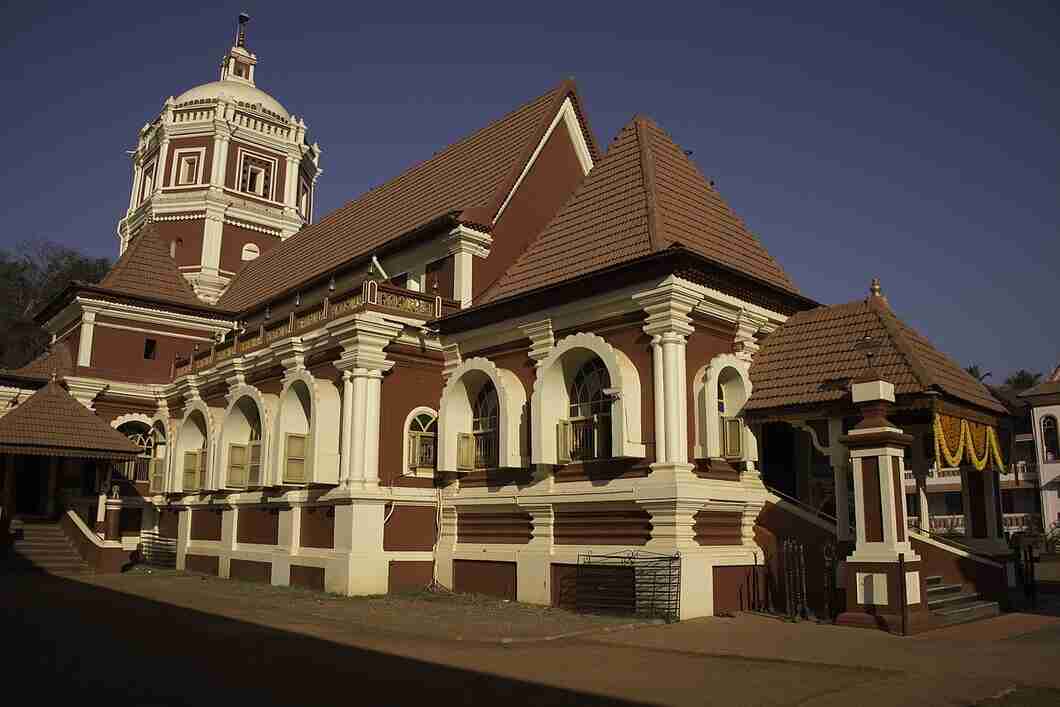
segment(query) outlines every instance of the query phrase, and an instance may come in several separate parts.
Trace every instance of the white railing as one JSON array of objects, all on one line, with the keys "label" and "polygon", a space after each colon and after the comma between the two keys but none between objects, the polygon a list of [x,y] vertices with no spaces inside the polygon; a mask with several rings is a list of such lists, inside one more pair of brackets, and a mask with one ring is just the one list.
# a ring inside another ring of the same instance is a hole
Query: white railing
[{"label": "white railing", "polygon": [[[1041,530],[1042,524],[1040,515],[1035,513],[1004,513],[1002,519],[1003,529],[1008,532],[1013,532]],[[965,520],[963,515],[932,515],[930,519],[931,523],[931,532],[946,534],[965,534]],[[918,518],[914,515],[907,519],[909,527],[918,527]]]}]

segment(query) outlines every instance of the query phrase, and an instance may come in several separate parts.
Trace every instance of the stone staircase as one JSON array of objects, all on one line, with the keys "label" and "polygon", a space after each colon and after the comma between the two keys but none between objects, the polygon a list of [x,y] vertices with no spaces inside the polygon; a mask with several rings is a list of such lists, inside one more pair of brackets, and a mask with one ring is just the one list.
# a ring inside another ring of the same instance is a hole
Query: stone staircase
[{"label": "stone staircase", "polygon": [[1000,608],[998,602],[983,600],[978,593],[965,590],[961,584],[945,584],[942,576],[926,576],[925,580],[928,608],[934,616],[938,618],[941,625],[951,625],[989,618],[1000,615]]},{"label": "stone staircase", "polygon": [[77,551],[70,543],[60,525],[56,523],[24,523],[19,526],[13,523],[11,531],[21,528],[21,537],[15,540],[9,556],[4,564],[7,571],[36,571],[59,575],[72,575],[91,573],[91,568],[81,558]]}]

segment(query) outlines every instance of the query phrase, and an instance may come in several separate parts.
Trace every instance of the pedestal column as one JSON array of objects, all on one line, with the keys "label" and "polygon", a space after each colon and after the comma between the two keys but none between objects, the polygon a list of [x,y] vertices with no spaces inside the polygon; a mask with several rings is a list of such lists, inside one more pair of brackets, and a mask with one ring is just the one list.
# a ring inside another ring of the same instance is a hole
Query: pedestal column
[{"label": "pedestal column", "polygon": [[836,623],[910,633],[923,629],[928,617],[920,559],[910,545],[907,530],[907,513],[904,489],[904,451],[914,440],[886,418],[894,398],[894,385],[873,375],[853,383],[852,398],[862,415],[862,421],[840,440],[850,449],[854,480],[856,524],[856,542],[854,552],[846,559],[847,610],[838,617]]}]

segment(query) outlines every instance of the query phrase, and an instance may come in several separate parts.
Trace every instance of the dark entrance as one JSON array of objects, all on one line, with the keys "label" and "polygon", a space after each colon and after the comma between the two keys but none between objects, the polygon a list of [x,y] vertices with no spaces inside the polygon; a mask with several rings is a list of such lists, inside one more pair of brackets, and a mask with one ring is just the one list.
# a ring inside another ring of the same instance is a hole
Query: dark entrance
[{"label": "dark entrance", "polygon": [[794,498],[798,498],[798,484],[795,466],[795,447],[794,430],[789,424],[781,422],[765,423],[763,430],[762,458],[760,461],[763,481],[766,485]]},{"label": "dark entrance", "polygon": [[43,515],[46,511],[46,496],[48,488],[47,457],[22,456],[16,458],[15,485],[15,514],[32,515]]}]

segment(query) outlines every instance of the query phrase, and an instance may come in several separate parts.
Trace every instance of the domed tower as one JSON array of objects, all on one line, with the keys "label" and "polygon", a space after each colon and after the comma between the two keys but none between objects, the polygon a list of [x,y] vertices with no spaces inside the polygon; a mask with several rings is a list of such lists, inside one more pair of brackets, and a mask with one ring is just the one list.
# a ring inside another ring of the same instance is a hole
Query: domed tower
[{"label": "domed tower", "polygon": [[117,227],[123,253],[147,223],[154,222],[157,235],[168,245],[170,254],[199,297],[206,302],[215,303],[239,268],[311,222],[316,181],[319,173],[320,146],[307,140],[307,124],[256,85],[257,56],[246,48],[247,15],[240,15],[235,44],[222,61],[219,80],[198,86],[166,100],[160,115],[141,129],[136,150],[132,153],[133,181],[128,210]]}]

